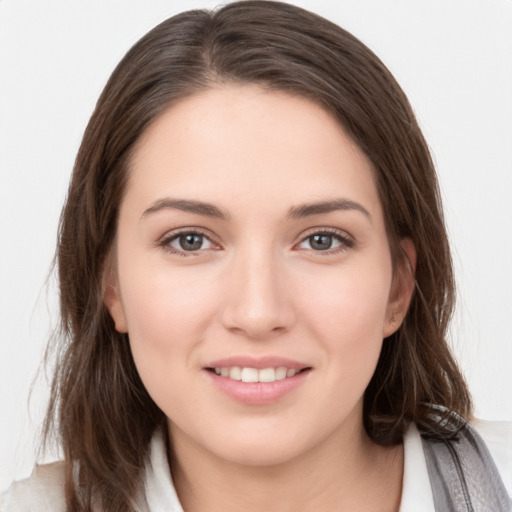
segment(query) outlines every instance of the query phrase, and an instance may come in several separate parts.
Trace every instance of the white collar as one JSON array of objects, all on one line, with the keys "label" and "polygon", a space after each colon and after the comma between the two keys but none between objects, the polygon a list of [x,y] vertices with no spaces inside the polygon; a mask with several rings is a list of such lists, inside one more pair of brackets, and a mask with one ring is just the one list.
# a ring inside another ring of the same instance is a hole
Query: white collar
[{"label": "white collar", "polygon": [[150,447],[149,461],[146,465],[145,472],[145,496],[149,512],[184,512],[178,499],[171,475],[167,455],[167,448],[161,432],[157,432],[153,436]]},{"label": "white collar", "polygon": [[432,491],[427,466],[420,435],[414,423],[411,423],[404,437],[404,469],[401,504],[398,512],[435,512]]}]

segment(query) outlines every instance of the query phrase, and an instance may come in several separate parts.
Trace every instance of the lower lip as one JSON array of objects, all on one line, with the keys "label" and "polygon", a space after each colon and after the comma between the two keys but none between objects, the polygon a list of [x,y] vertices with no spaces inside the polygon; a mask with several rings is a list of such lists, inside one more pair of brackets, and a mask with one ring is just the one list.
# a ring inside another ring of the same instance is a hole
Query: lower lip
[{"label": "lower lip", "polygon": [[214,385],[221,391],[230,397],[239,402],[252,405],[261,405],[270,404],[279,400],[302,384],[311,370],[306,370],[299,373],[294,376],[272,382],[266,383],[259,382],[255,383],[247,383],[220,376],[210,371],[205,370]]}]

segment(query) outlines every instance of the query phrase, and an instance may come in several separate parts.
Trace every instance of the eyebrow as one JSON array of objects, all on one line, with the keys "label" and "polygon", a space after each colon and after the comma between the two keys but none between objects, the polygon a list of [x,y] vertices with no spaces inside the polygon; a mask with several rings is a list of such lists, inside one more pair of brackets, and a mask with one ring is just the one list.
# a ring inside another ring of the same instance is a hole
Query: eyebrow
[{"label": "eyebrow", "polygon": [[[227,212],[210,203],[195,200],[191,200],[170,198],[164,198],[158,200],[145,210],[141,217],[142,218],[162,210],[169,209],[175,209],[204,216],[218,218],[222,220],[226,220],[231,216]],[[332,200],[313,203],[308,203],[292,207],[288,212],[287,218],[294,220],[341,210],[344,211],[353,210],[358,211],[365,215],[371,221],[371,213],[359,203],[345,199],[336,199]]]},{"label": "eyebrow", "polygon": [[142,218],[165,209],[175,209],[179,210],[204,216],[217,218],[225,220],[230,217],[228,213],[211,204],[200,201],[168,198],[165,198],[158,200],[145,210],[141,217]]},{"label": "eyebrow", "polygon": [[345,211],[354,210],[362,213],[371,221],[371,215],[367,209],[359,203],[345,199],[336,199],[332,200],[300,205],[290,208],[288,215],[288,219],[300,219],[315,215],[329,213],[340,210]]}]

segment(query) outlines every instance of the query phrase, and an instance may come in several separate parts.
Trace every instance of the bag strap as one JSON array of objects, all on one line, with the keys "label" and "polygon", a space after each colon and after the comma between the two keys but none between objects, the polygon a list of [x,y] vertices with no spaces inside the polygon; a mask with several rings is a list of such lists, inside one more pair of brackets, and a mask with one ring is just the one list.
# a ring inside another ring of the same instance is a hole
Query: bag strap
[{"label": "bag strap", "polygon": [[423,432],[421,436],[434,500],[435,512],[512,512],[512,503],[495,463],[484,441],[474,428],[457,416],[453,418],[456,429],[452,437],[445,439],[436,438]]}]

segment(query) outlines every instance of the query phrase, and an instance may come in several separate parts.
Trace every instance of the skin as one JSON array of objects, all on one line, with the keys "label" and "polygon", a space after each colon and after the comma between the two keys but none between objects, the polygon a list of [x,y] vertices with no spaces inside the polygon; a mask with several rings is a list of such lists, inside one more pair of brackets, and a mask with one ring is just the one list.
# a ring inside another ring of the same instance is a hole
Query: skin
[{"label": "skin", "polygon": [[[114,265],[108,274],[105,300],[119,332],[128,332],[135,362],[149,394],[167,416],[172,445],[171,464],[174,479],[184,510],[222,511],[239,510],[398,510],[403,466],[403,447],[383,448],[368,439],[362,424],[362,396],[375,368],[384,338],[396,330],[406,312],[414,286],[411,274],[393,267],[372,165],[329,113],[305,99],[252,86],[217,86],[176,103],[160,116],[141,137],[134,154],[127,189],[120,210]],[[277,401],[262,405],[245,404],[228,397],[212,384],[204,365],[219,358],[244,355],[285,357],[311,366],[302,383]],[[358,206],[299,217],[289,215],[290,210],[301,205],[340,199]],[[223,218],[163,205],[169,198],[210,203],[227,216]],[[198,232],[199,249],[187,252],[179,244],[183,233]],[[319,250],[310,236],[327,232],[332,248]],[[407,239],[402,244],[412,262],[414,249]]]}]

